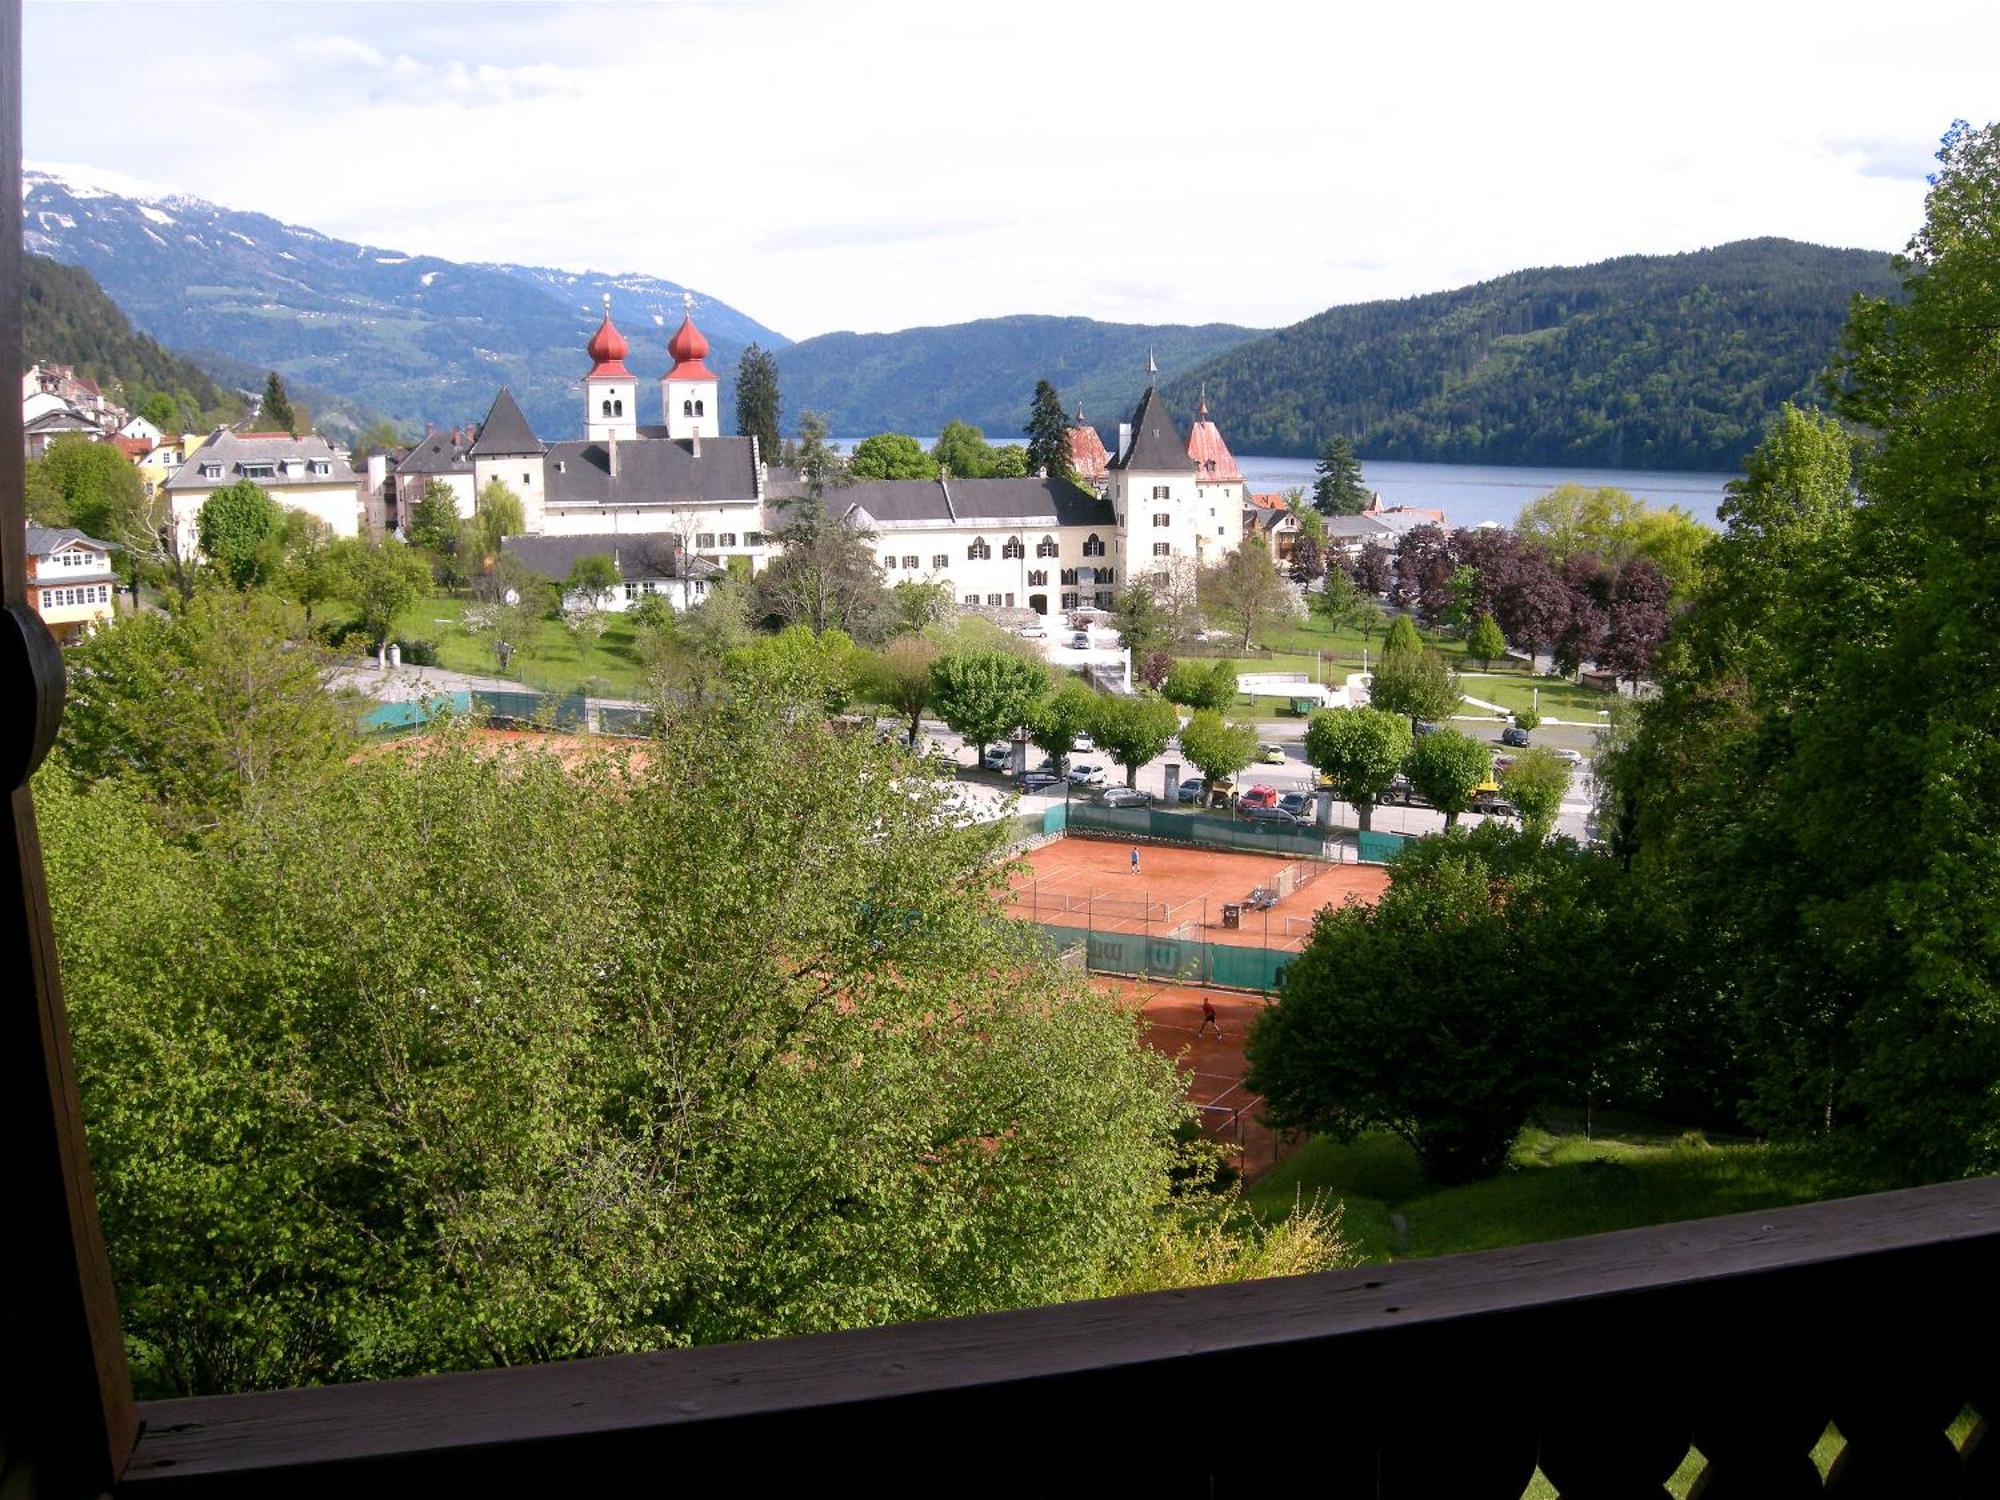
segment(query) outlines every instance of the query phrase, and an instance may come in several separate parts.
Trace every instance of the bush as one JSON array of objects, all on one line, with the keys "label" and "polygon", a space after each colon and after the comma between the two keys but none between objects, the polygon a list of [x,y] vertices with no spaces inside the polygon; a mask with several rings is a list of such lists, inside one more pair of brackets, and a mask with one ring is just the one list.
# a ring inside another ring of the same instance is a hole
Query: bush
[{"label": "bush", "polygon": [[405,665],[434,667],[441,665],[437,643],[427,638],[399,639],[395,643],[400,650],[401,660]]},{"label": "bush", "polygon": [[1515,726],[1525,731],[1532,731],[1538,727],[1542,721],[1541,717],[1538,712],[1531,709],[1514,712],[1513,721]]}]

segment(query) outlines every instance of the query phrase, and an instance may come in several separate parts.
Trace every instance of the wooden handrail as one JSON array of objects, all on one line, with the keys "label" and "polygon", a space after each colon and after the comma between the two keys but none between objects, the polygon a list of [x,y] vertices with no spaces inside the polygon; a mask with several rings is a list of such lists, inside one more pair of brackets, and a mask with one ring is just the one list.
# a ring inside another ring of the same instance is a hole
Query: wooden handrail
[{"label": "wooden handrail", "polygon": [[1943,1430],[1968,1402],[1983,1407],[2000,1247],[2000,1179],[1986,1179],[1433,1260],[833,1334],[328,1388],[141,1403],[144,1430],[124,1487],[197,1494],[287,1493],[383,1481],[411,1485],[658,1484],[664,1474],[731,1471],[754,1488],[841,1475],[870,1490],[1066,1492],[1097,1472],[1126,1485],[1205,1495],[1291,1471],[1345,1476],[1351,1493],[1516,1497],[1537,1461],[1588,1476],[1660,1470],[1631,1493],[1654,1493],[1700,1433],[1709,1458],[1783,1496],[1832,1415],[1870,1435],[1867,1453],[1912,1448],[1951,1466],[1950,1491],[1904,1485],[1899,1494],[1958,1493],[1961,1465]]}]

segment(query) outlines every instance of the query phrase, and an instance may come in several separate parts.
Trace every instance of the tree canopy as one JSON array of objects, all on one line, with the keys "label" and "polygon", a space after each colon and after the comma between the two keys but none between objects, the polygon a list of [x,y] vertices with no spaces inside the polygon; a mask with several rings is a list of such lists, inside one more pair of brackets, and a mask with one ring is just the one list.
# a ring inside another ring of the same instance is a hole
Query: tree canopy
[{"label": "tree canopy", "polygon": [[1209,783],[1231,777],[1250,763],[1256,754],[1259,738],[1255,725],[1226,722],[1216,710],[1203,709],[1194,713],[1180,732],[1181,750]]},{"label": "tree canopy", "polygon": [[735,386],[736,428],[739,435],[758,438],[760,456],[768,465],[779,462],[781,402],[776,357],[753,341],[745,350],[739,361]]},{"label": "tree canopy", "polygon": [[1237,635],[1244,650],[1250,647],[1255,636],[1303,613],[1299,593],[1283,578],[1262,538],[1246,537],[1240,545],[1215,564],[1201,570],[1198,586],[1202,607],[1213,621]]},{"label": "tree canopy", "polygon": [[1313,489],[1313,509],[1322,516],[1357,515],[1367,509],[1370,496],[1363,480],[1361,467],[1350,438],[1336,434],[1326,440],[1319,452]]},{"label": "tree canopy", "polygon": [[1317,711],[1308,722],[1304,748],[1305,760],[1332,781],[1337,795],[1355,808],[1360,829],[1371,830],[1373,809],[1410,754],[1413,739],[1407,722],[1399,715],[1369,706]]},{"label": "tree canopy", "polygon": [[1059,394],[1047,379],[1037,380],[1031,404],[1029,418],[1024,430],[1028,438],[1025,461],[1028,472],[1054,479],[1073,479],[1067,420]]},{"label": "tree canopy", "polygon": [[240,590],[267,581],[277,567],[282,536],[282,510],[275,500],[253,480],[243,479],[210,492],[197,514],[197,535],[201,551],[211,565]]},{"label": "tree canopy", "polygon": [[1048,682],[1048,670],[1040,663],[1009,652],[974,649],[945,654],[933,665],[935,706],[942,720],[982,753],[991,742],[1007,736],[1026,721],[1030,706],[1044,693]]},{"label": "tree canopy", "polygon": [[915,439],[900,433],[880,433],[864,439],[857,444],[849,462],[849,472],[857,479],[893,480],[937,478],[938,466]]}]

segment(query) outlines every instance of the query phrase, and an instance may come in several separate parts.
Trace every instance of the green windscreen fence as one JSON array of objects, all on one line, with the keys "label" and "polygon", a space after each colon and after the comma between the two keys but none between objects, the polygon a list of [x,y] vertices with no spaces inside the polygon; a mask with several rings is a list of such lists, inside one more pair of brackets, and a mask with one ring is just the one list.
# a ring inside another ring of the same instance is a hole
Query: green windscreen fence
[{"label": "green windscreen fence", "polygon": [[1337,858],[1337,850],[1318,830],[1307,825],[1253,821],[1218,813],[1169,810],[1161,807],[1117,808],[1075,801],[1068,806],[1067,831],[1074,835],[1126,839],[1139,838],[1285,857],[1323,860]]},{"label": "green windscreen fence", "polygon": [[586,719],[586,703],[582,692],[558,695],[527,691],[472,691],[470,710],[475,716],[492,721],[539,725],[545,724],[564,729],[583,727]]},{"label": "green windscreen fence", "polygon": [[1298,957],[1295,951],[1217,943],[1196,939],[1101,931],[1044,923],[1039,927],[1058,951],[1080,950],[1090,972],[1187,984],[1277,992],[1286,966]]},{"label": "green windscreen fence", "polygon": [[1396,834],[1371,831],[1361,831],[1356,836],[1358,851],[1358,863],[1385,864],[1393,863],[1410,841],[1407,836]]}]

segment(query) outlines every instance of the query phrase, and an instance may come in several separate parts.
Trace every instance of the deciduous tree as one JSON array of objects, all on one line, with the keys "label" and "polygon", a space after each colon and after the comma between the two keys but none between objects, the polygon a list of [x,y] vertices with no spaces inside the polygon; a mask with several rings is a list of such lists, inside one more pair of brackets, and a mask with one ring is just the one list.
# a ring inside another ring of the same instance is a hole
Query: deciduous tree
[{"label": "deciduous tree", "polygon": [[1300,613],[1298,596],[1286,583],[1261,538],[1247,538],[1219,563],[1201,570],[1199,586],[1202,607],[1211,619],[1239,636],[1242,647],[1247,650],[1255,636]]},{"label": "deciduous tree", "polygon": [[914,438],[901,433],[880,433],[861,440],[856,446],[847,466],[853,478],[869,480],[899,480],[937,478],[937,465]]},{"label": "deciduous tree", "polygon": [[1409,755],[1413,744],[1409,727],[1398,715],[1368,706],[1315,712],[1308,722],[1304,748],[1306,761],[1334,782],[1336,795],[1355,808],[1360,829],[1371,830],[1374,807]]},{"label": "deciduous tree", "polygon": [[1059,686],[1030,703],[1025,720],[1030,741],[1057,765],[1066,765],[1071,754],[1074,740],[1080,734],[1091,732],[1098,713],[1099,696],[1077,679],[1066,676]]},{"label": "deciduous tree", "polygon": [[1235,702],[1237,675],[1233,663],[1221,657],[1208,660],[1185,659],[1174,664],[1168,674],[1162,691],[1167,699],[1195,711],[1221,712]]},{"label": "deciduous tree", "polygon": [[1486,746],[1454,729],[1442,728],[1416,739],[1405,769],[1412,785],[1433,808],[1443,813],[1447,830],[1456,826],[1458,817],[1467,809],[1477,788],[1491,777],[1491,754]]},{"label": "deciduous tree", "polygon": [[929,706],[935,689],[932,668],[939,654],[935,645],[919,636],[907,634],[891,640],[879,653],[874,654],[861,669],[859,690],[907,721],[909,742],[914,745],[920,740],[922,715]]},{"label": "deciduous tree", "polygon": [[974,744],[982,758],[987,744],[1006,736],[1025,722],[1029,706],[1047,690],[1047,667],[1007,652],[973,650],[946,654],[933,665],[935,704],[940,717],[969,743]]},{"label": "deciduous tree", "polygon": [[1553,828],[1571,780],[1571,768],[1568,761],[1545,748],[1533,747],[1516,753],[1499,778],[1502,789],[1521,815],[1524,827],[1536,836],[1545,838]]},{"label": "deciduous tree", "polygon": [[1179,718],[1171,704],[1160,698],[1095,696],[1094,713],[1088,724],[1097,745],[1126,770],[1127,787],[1135,787],[1137,770],[1164,752],[1179,729]]},{"label": "deciduous tree", "polygon": [[1499,626],[1491,614],[1480,614],[1466,636],[1467,654],[1481,662],[1482,668],[1490,670],[1493,662],[1506,654],[1506,640]]},{"label": "deciduous tree", "polygon": [[1218,711],[1204,709],[1193,714],[1180,733],[1181,748],[1190,763],[1201,771],[1210,791],[1215,781],[1231,777],[1251,762],[1257,751],[1259,737],[1255,725],[1225,722]]},{"label": "deciduous tree", "polygon": [[1412,728],[1419,721],[1444,722],[1456,712],[1462,699],[1460,680],[1437,651],[1385,650],[1371,677],[1370,703],[1376,707],[1412,720]]},{"label": "deciduous tree", "polygon": [[240,590],[266,582],[278,565],[282,528],[281,508],[261,486],[245,478],[209,493],[197,515],[197,533],[202,553],[222,576]]}]

